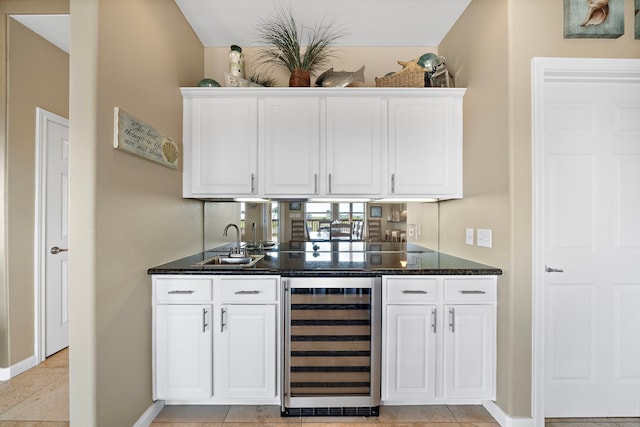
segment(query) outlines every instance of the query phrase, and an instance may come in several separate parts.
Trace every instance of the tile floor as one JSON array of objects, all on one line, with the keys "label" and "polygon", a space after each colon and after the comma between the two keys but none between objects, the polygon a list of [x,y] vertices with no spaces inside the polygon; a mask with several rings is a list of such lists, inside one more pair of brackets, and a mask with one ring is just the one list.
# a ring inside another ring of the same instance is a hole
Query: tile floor
[{"label": "tile floor", "polygon": [[69,427],[68,368],[68,348],[53,355],[37,366],[5,382],[0,382],[0,427]]},{"label": "tile floor", "polygon": [[[480,406],[424,406],[380,407],[380,417],[281,417],[279,406],[166,406],[151,424],[155,427],[291,427],[295,426],[308,427],[376,427],[498,427],[498,423]],[[0,427],[69,427],[68,380],[68,349],[49,357],[46,361],[6,382],[0,382]],[[546,419],[546,427],[640,427],[640,418],[590,418]]]}]

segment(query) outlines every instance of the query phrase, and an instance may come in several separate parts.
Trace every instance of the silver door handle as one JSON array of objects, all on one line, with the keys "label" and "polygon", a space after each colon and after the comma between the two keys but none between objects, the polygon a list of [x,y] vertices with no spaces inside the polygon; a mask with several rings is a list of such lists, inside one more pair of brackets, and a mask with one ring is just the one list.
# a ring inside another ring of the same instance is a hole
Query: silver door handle
[{"label": "silver door handle", "polygon": [[330,172],[328,175],[328,193],[331,194],[332,192],[332,175]]},{"label": "silver door handle", "polygon": [[405,294],[427,294],[427,291],[423,290],[403,290],[402,293]]},{"label": "silver door handle", "polygon": [[220,331],[221,333],[224,332],[224,327],[226,326],[225,321],[225,316],[226,310],[223,308],[221,308],[221,326]]},{"label": "silver door handle", "polygon": [[455,310],[454,308],[450,308],[449,311],[449,326],[452,333],[455,333]]},{"label": "silver door handle", "polygon": [[560,273],[564,272],[564,270],[560,268],[555,268],[549,267],[545,265],[545,272],[550,272],[550,273],[554,272],[558,272]]},{"label": "silver door handle", "polygon": [[251,187],[251,194],[254,194],[255,192],[255,176],[252,172],[250,177]]},{"label": "silver door handle", "polygon": [[392,174],[391,177],[391,193],[395,193],[395,174]]},{"label": "silver door handle", "polygon": [[209,325],[206,323],[207,317],[207,312],[206,308],[203,308],[202,311],[202,333],[205,333],[206,331],[206,327]]},{"label": "silver door handle", "polygon": [[486,294],[486,291],[480,290],[460,290],[459,293],[464,294]]},{"label": "silver door handle", "polygon": [[318,194],[318,175],[316,172],[314,175],[314,194]]},{"label": "silver door handle", "polygon": [[437,312],[435,308],[433,309],[432,310],[431,316],[432,318],[432,330],[434,334],[436,333],[437,325],[437,315],[436,317]]},{"label": "silver door handle", "polygon": [[56,254],[60,253],[61,252],[65,252],[69,250],[67,249],[60,248],[56,246],[55,246],[50,249],[50,253],[55,255]]},{"label": "silver door handle", "polygon": [[237,295],[251,295],[260,294],[260,291],[258,290],[242,290],[234,292]]}]

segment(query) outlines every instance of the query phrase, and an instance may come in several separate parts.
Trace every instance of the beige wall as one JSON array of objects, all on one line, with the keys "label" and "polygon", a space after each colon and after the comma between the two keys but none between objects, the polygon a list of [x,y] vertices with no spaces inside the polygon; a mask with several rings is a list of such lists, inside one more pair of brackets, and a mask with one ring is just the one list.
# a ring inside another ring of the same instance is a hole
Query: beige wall
[{"label": "beige wall", "polygon": [[[542,56],[565,57],[605,57],[640,58],[640,43],[633,39],[634,0],[625,0],[625,35],[617,39],[563,39],[563,3],[556,0],[485,0],[472,3],[439,47],[441,54],[447,57],[460,85],[469,88],[465,97],[464,156],[465,199],[458,201],[441,203],[441,250],[500,267],[506,272],[499,282],[498,317],[498,405],[511,416],[530,416],[531,411],[532,309],[531,264],[531,196],[531,58]],[[464,241],[464,227],[493,228],[493,249],[465,246]]]},{"label": "beige wall", "polygon": [[68,55],[7,16],[11,14],[34,13],[68,13],[68,1],[28,0],[0,1],[0,61],[7,66],[0,69],[0,81],[7,83],[0,86],[0,121],[0,206],[0,264],[0,342],[0,368],[8,367],[34,355],[34,274],[33,255],[34,251],[35,151],[35,107],[41,107],[64,117],[68,117]]},{"label": "beige wall", "polygon": [[[355,71],[365,64],[365,82],[364,86],[375,87],[375,77],[381,77],[390,72],[400,71],[401,67],[396,61],[400,60],[404,61],[414,59],[427,52],[438,53],[437,47],[427,46],[423,47],[347,47],[334,49],[337,55],[331,62],[331,66],[335,70]],[[245,77],[249,78],[253,70],[264,75],[271,75],[275,80],[277,86],[288,86],[289,73],[282,68],[267,68],[256,59],[257,47],[242,46],[245,66]],[[205,76],[214,79],[224,86],[225,82],[224,73],[228,71],[229,57],[229,48],[205,48]],[[316,76],[312,76],[312,85],[314,85]]]},{"label": "beige wall", "polygon": [[70,259],[71,295],[70,372],[71,426],[131,426],[151,404],[151,287],[146,268],[201,251],[203,246],[203,202],[181,199],[181,170],[174,170],[113,148],[113,107],[120,107],[177,141],[182,139],[182,99],[178,87],[191,85],[203,76],[203,48],[172,0],[71,0],[71,31],[72,37],[70,105],[71,137],[71,202]]}]

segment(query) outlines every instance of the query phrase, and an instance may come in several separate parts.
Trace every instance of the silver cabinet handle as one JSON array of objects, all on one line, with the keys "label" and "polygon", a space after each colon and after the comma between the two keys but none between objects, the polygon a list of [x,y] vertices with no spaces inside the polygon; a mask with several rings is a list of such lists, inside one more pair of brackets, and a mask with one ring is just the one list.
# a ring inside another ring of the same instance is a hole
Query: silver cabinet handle
[{"label": "silver cabinet handle", "polygon": [[242,290],[240,291],[236,291],[235,294],[238,295],[253,295],[258,294],[261,292],[258,290]]},{"label": "silver cabinet handle", "polygon": [[69,250],[67,249],[60,248],[56,246],[55,246],[50,249],[50,253],[55,255],[56,254],[60,253],[61,252],[65,252]]},{"label": "silver cabinet handle", "polygon": [[250,177],[251,181],[251,194],[254,194],[255,192],[255,176],[252,172]]},{"label": "silver cabinet handle", "polygon": [[205,333],[206,331],[206,327],[209,325],[206,323],[207,313],[208,313],[205,307],[202,310],[202,332]]},{"label": "silver cabinet handle", "polygon": [[226,325],[225,320],[225,316],[226,310],[223,308],[221,308],[221,325],[220,332],[224,332],[224,328]]},{"label": "silver cabinet handle", "polygon": [[432,324],[432,330],[435,335],[437,328],[437,317],[436,315],[437,311],[434,307],[432,310],[431,316]]},{"label": "silver cabinet handle", "polygon": [[486,291],[480,290],[460,290],[459,293],[464,294],[486,294]]},{"label": "silver cabinet handle", "polygon": [[328,193],[332,193],[332,175],[330,172],[328,175]]},{"label": "silver cabinet handle", "polygon": [[449,326],[452,333],[455,333],[455,310],[453,307],[449,309]]},{"label": "silver cabinet handle", "polygon": [[545,265],[545,272],[549,272],[551,273],[556,272],[560,273],[564,272],[564,270],[560,268],[555,268],[549,267]]},{"label": "silver cabinet handle", "polygon": [[174,294],[189,295],[194,293],[196,291],[192,290],[172,290],[167,292],[169,293],[167,294]]},{"label": "silver cabinet handle", "polygon": [[405,294],[427,294],[428,292],[424,290],[403,290],[402,293]]},{"label": "silver cabinet handle", "polygon": [[395,193],[395,174],[392,174],[391,177],[391,193]]},{"label": "silver cabinet handle", "polygon": [[314,175],[314,194],[317,194],[318,192],[318,175],[316,172]]}]

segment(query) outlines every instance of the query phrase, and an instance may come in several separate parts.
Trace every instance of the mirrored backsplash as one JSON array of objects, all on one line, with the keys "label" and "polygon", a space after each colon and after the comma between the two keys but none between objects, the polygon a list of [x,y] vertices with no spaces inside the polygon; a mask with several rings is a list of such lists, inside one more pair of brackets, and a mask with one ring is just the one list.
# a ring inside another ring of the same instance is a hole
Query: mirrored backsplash
[{"label": "mirrored backsplash", "polygon": [[222,232],[227,224],[234,223],[240,227],[242,242],[329,241],[404,241],[418,244],[433,250],[438,251],[439,229],[439,203],[323,202],[306,202],[272,201],[268,202],[204,202],[204,249],[210,249],[235,239],[235,232],[225,237]]}]

